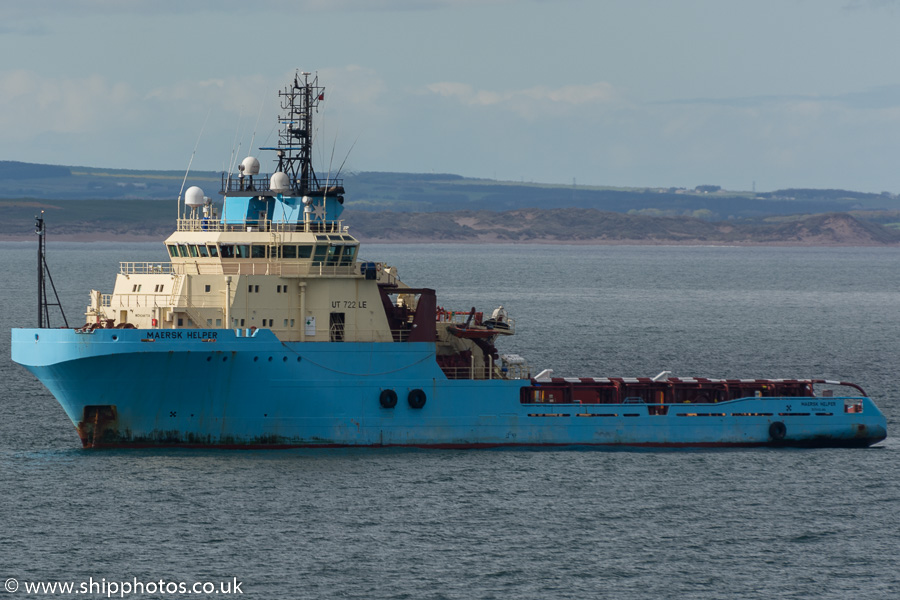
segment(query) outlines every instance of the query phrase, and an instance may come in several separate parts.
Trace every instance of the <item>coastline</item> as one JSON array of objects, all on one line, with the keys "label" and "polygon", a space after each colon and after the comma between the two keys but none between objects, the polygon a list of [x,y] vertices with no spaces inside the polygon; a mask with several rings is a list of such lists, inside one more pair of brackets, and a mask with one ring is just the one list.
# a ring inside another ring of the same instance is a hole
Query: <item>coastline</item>
[{"label": "coastline", "polygon": [[[725,241],[696,239],[606,239],[602,238],[573,240],[563,240],[552,238],[537,238],[525,240],[511,240],[496,236],[485,235],[466,239],[438,239],[422,237],[390,238],[358,237],[361,243],[370,245],[389,244],[409,245],[438,244],[464,245],[471,244],[526,245],[615,246],[689,246],[742,247],[900,247],[900,242],[888,243],[874,241],[870,239],[861,239],[841,241],[816,239],[765,241]],[[84,232],[77,234],[53,234],[49,239],[56,242],[94,243],[163,243],[167,236],[91,233]],[[19,243],[34,242],[34,233],[20,236],[0,234],[0,243]]]}]

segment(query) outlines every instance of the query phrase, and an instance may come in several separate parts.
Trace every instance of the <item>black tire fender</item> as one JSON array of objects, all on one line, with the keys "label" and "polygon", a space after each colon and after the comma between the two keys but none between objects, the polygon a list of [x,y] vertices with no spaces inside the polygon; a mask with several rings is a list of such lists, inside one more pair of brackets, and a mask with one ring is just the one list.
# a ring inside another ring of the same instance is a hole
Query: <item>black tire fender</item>
[{"label": "black tire fender", "polygon": [[769,434],[772,439],[776,441],[780,441],[784,439],[787,433],[785,423],[778,421],[772,423],[769,427]]},{"label": "black tire fender", "polygon": [[393,408],[397,404],[398,398],[396,392],[392,389],[383,389],[380,395],[379,400],[382,407],[388,409]]},{"label": "black tire fender", "polygon": [[420,389],[414,389],[409,392],[408,399],[409,406],[414,409],[421,409],[425,405],[426,401],[426,395],[424,391]]}]

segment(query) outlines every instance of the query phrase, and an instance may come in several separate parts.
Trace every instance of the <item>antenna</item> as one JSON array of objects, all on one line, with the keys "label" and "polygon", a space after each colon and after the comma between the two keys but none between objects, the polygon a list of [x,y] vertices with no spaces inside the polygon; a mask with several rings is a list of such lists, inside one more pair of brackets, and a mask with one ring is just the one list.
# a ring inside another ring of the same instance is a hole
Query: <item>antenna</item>
[{"label": "antenna", "polygon": [[313,73],[296,71],[292,84],[279,91],[280,105],[283,112],[278,121],[280,126],[277,147],[265,147],[260,150],[277,150],[278,162],[277,170],[285,173],[289,176],[291,189],[294,196],[307,196],[318,191],[320,186],[312,166],[312,152],[313,132],[312,112],[318,109],[319,103],[324,100],[324,87],[318,85],[318,76],[310,77]]},{"label": "antenna", "polygon": [[242,106],[238,122],[236,126],[235,134],[232,146],[231,156],[229,160],[228,170],[227,172],[230,179],[231,174],[232,175],[236,161],[236,147],[238,143],[238,136],[240,129],[240,123],[242,119],[243,110],[243,106]]},{"label": "antenna", "polygon": [[212,107],[210,106],[199,135],[193,151],[189,160],[189,162],[182,184],[178,197],[177,204],[177,218],[181,218],[181,213],[180,209],[182,196],[188,175],[201,138],[211,112]]},{"label": "antenna", "polygon": [[358,141],[361,134],[359,134],[350,147],[336,174],[336,178],[339,177],[346,162],[350,154]]},{"label": "antenna", "polygon": [[265,98],[268,96],[264,96],[260,106],[260,108],[257,119],[250,142],[249,147],[252,148],[253,146],[258,127],[259,123],[265,103]]},{"label": "antenna", "polygon": [[[35,217],[35,232],[38,236],[38,328],[50,328],[49,306],[58,306],[66,328],[70,327],[69,326],[66,318],[57,292],[48,268],[45,257],[46,251],[46,233],[43,216],[44,212],[42,209],[41,215]],[[49,303],[47,299],[47,290],[46,281],[49,280],[50,286],[54,294],[56,301],[55,303]]]}]

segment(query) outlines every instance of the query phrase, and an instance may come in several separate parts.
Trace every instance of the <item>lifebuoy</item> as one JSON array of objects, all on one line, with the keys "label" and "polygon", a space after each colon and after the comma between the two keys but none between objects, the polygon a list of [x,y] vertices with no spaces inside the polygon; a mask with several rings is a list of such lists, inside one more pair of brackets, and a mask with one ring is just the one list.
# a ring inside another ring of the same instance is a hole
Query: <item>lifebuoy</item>
[{"label": "lifebuoy", "polygon": [[769,428],[769,434],[772,439],[776,441],[780,441],[784,439],[786,435],[786,425],[782,422],[773,422]]},{"label": "lifebuoy", "polygon": [[391,389],[385,389],[381,392],[379,400],[382,407],[387,409],[392,408],[397,404],[398,397],[395,391]]},{"label": "lifebuoy", "polygon": [[408,399],[409,406],[414,409],[421,409],[425,405],[426,401],[426,395],[424,391],[420,389],[414,389],[409,392]]}]

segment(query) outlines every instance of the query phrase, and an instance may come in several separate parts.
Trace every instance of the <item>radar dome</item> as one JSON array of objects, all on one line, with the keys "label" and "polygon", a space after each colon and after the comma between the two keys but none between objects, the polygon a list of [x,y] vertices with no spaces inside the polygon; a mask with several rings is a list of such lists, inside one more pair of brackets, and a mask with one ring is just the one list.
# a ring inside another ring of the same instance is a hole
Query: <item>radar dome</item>
[{"label": "radar dome", "polygon": [[284,193],[290,190],[290,183],[288,175],[283,172],[274,172],[270,179],[270,190],[276,193]]},{"label": "radar dome", "polygon": [[243,174],[248,175],[255,175],[259,173],[260,165],[259,161],[254,157],[248,155],[241,163],[242,170]]},{"label": "radar dome", "polygon": [[205,201],[203,190],[197,186],[192,186],[185,191],[185,203],[187,206],[194,207],[202,206]]}]

